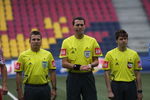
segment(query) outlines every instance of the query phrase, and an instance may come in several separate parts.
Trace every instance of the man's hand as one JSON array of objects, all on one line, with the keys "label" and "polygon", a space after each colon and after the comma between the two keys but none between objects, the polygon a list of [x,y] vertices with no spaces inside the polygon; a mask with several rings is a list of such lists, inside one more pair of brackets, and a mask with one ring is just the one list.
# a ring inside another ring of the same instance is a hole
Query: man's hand
[{"label": "man's hand", "polygon": [[143,94],[141,93],[139,93],[137,94],[138,100],[142,100],[143,96]]},{"label": "man's hand", "polygon": [[2,85],[2,93],[3,95],[7,95],[8,90],[7,85],[3,84],[5,85]]},{"label": "man's hand", "polygon": [[56,89],[52,89],[51,92],[51,100],[55,100],[57,95]]},{"label": "man's hand", "polygon": [[114,95],[112,91],[108,92],[108,97],[109,99],[113,99],[114,97]]},{"label": "man's hand", "polygon": [[91,71],[92,68],[88,65],[82,65],[81,67],[80,65],[80,70],[87,71]]}]

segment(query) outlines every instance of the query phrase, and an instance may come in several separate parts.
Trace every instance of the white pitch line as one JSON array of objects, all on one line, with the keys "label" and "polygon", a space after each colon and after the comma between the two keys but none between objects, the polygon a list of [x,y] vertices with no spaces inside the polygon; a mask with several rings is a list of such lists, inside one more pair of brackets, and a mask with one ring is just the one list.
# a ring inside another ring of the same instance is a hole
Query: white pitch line
[{"label": "white pitch line", "polygon": [[[18,100],[13,94],[8,91],[7,95],[8,95],[14,100]],[[1,84],[0,87],[1,88],[2,88]]]},{"label": "white pitch line", "polygon": [[18,100],[13,94],[8,91],[7,95],[8,94],[13,100]]}]

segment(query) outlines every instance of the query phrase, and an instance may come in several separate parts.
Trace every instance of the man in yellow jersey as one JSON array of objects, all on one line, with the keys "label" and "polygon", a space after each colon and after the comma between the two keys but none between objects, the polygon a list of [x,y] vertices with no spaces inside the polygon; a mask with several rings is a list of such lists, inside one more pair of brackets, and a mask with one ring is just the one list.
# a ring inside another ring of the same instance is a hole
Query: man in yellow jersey
[{"label": "man in yellow jersey", "polygon": [[104,75],[108,92],[108,98],[110,98],[112,100],[142,100],[142,87],[140,70],[142,70],[142,68],[139,56],[138,56],[137,52],[128,48],[127,49],[128,37],[128,33],[124,30],[119,30],[115,33],[116,39],[116,41],[118,45],[118,47],[117,47],[112,50],[111,50],[106,54],[103,66],[103,68],[105,71]]},{"label": "man in yellow jersey", "polygon": [[60,58],[62,58],[62,65],[63,67],[68,69],[67,84],[67,100],[81,100],[81,95],[83,99],[84,100],[97,100],[97,94],[95,84],[95,80],[92,71],[94,66],[95,68],[98,64],[98,57],[103,55],[102,54],[102,53],[99,45],[95,39],[84,34],[85,26],[85,19],[81,17],[78,17],[72,20],[74,21],[72,22],[75,33],[74,35],[69,37],[63,41],[60,54]]},{"label": "man in yellow jersey", "polygon": [[2,100],[2,94],[5,95],[6,95],[8,91],[7,84],[7,68],[6,68],[4,59],[2,50],[1,49],[0,47],[0,68],[2,79],[2,89],[0,91],[0,100]]},{"label": "man in yellow jersey", "polygon": [[[52,55],[50,52],[43,49],[40,49],[41,45],[42,39],[41,33],[37,31],[32,31],[30,35],[30,40],[29,40],[31,48],[23,52],[19,57],[17,62],[15,66],[16,78],[17,89],[18,95],[18,99],[21,100],[55,100],[56,94],[56,71],[55,73],[56,68],[53,56]],[[24,91],[24,95],[23,97],[22,86],[22,72],[24,72],[24,76],[23,83],[25,84]],[[50,88],[49,83],[50,80],[52,88]],[[51,77],[49,78],[49,72]]]}]

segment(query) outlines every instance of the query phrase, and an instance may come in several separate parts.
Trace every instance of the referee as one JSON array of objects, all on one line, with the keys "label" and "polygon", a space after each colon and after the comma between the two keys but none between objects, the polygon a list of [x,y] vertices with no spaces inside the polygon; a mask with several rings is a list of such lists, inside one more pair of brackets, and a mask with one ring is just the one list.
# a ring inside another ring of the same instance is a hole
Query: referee
[{"label": "referee", "polygon": [[104,75],[105,77],[106,84],[108,91],[108,98],[110,98],[112,100],[142,100],[142,87],[140,70],[142,70],[142,68],[139,56],[138,55],[135,51],[128,48],[127,49],[128,36],[127,32],[124,30],[119,30],[115,33],[116,39],[116,41],[118,45],[119,46],[110,51],[106,54],[105,59],[103,66],[103,68],[105,71]]},{"label": "referee", "polygon": [[0,100],[2,100],[2,95],[6,95],[8,91],[7,82],[7,70],[4,59],[2,50],[1,49],[0,47],[0,71],[2,78],[2,89],[0,89]]},{"label": "referee", "polygon": [[[42,39],[41,33],[37,31],[32,31],[30,35],[30,43],[31,49],[29,49],[23,52],[19,57],[17,62],[15,66],[16,78],[17,89],[18,97],[19,100],[55,100],[56,94],[56,77],[55,68],[56,70],[54,59],[51,53],[43,49],[40,49],[41,45]],[[22,86],[22,72],[24,72],[24,76],[23,83],[25,84],[24,91],[24,95],[23,97]],[[50,90],[49,81],[50,79],[52,88]],[[51,77],[49,80],[49,72]]]},{"label": "referee", "polygon": [[75,35],[71,36],[64,40],[62,45],[60,54],[60,58],[62,58],[62,65],[63,67],[68,69],[67,84],[67,100],[81,100],[81,95],[83,99],[84,100],[97,100],[97,94],[95,86],[95,80],[92,72],[93,68],[94,67],[98,65],[98,57],[103,55],[98,44],[96,40],[95,39],[84,34],[85,26],[85,19],[81,17],[76,17],[78,18],[73,19],[73,27],[75,31]]}]

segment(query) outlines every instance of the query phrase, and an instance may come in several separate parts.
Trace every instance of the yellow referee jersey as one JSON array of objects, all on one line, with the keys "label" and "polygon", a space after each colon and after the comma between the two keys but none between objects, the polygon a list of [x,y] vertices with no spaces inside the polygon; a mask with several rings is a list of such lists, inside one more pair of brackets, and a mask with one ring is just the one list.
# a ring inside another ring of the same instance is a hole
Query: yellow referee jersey
[{"label": "yellow referee jersey", "polygon": [[136,51],[135,53],[135,51],[128,48],[126,49],[128,50],[121,52],[123,51],[121,51],[117,48],[114,49],[110,51],[106,54],[103,66],[104,71],[105,70],[110,70],[111,72],[110,76],[111,80],[118,81],[122,81],[129,82],[135,80],[135,77],[134,70],[142,70],[142,68],[139,56],[138,55]]},{"label": "yellow referee jersey", "polygon": [[[92,57],[97,57],[102,56],[102,53],[99,45],[95,39],[86,35],[83,35],[85,36],[81,39],[77,39],[74,35],[68,38],[63,41],[60,54],[60,58],[68,57],[68,58],[70,62],[70,63],[75,64],[83,65],[87,65],[91,63],[92,63]],[[74,72],[87,72],[85,71],[75,71],[74,69]]]},{"label": "yellow referee jersey", "polygon": [[51,53],[43,49],[41,49],[37,52],[33,52],[30,48],[29,50],[24,51],[19,57],[17,62],[15,66],[15,72],[20,72],[24,71],[24,78],[23,83],[34,84],[43,84],[48,83],[49,79],[48,80],[48,75],[49,69],[56,69],[54,59]]}]

